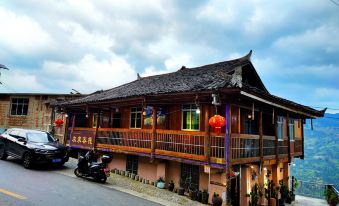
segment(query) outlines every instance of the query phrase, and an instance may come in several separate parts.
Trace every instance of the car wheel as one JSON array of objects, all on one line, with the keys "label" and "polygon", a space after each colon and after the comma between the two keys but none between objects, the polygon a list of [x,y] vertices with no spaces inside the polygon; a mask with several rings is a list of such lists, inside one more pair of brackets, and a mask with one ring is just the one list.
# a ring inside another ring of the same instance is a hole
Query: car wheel
[{"label": "car wheel", "polygon": [[27,168],[31,168],[33,163],[32,160],[32,154],[28,152],[26,152],[23,157],[23,164],[24,168],[29,169]]},{"label": "car wheel", "polygon": [[0,147],[0,159],[2,160],[6,160],[8,156],[6,153],[5,149],[5,145],[1,144]]}]

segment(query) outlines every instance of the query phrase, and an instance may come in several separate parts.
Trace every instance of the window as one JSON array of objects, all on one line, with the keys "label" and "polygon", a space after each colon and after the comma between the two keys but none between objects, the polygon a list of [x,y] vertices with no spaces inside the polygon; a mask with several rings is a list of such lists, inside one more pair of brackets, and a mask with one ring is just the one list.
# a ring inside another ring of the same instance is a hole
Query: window
[{"label": "window", "polygon": [[200,115],[196,113],[196,109],[197,109],[196,105],[183,105],[182,114],[182,129],[185,130],[199,130],[200,119]]},{"label": "window", "polygon": [[279,116],[277,118],[277,132],[278,140],[282,140],[283,138],[283,117]]},{"label": "window", "polygon": [[131,155],[127,155],[126,167],[126,171],[130,171],[129,172],[134,174],[138,174],[138,156]]},{"label": "window", "polygon": [[28,107],[29,99],[27,98],[12,98],[11,101],[11,115],[27,115],[28,113]]},{"label": "window", "polygon": [[134,107],[136,108],[131,108],[130,128],[141,128],[142,112],[142,108],[138,108]]},{"label": "window", "polygon": [[294,140],[295,135],[294,124],[294,120],[295,119],[291,118],[289,120],[289,128],[288,126],[289,130],[289,134],[290,140]]}]

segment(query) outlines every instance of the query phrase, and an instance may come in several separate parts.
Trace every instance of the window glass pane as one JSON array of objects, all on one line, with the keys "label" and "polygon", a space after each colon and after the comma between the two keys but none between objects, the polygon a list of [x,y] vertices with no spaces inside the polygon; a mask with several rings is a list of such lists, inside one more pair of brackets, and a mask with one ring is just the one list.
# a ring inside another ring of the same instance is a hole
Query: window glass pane
[{"label": "window glass pane", "polygon": [[192,125],[191,129],[198,130],[199,130],[199,122],[200,118],[199,117],[199,113],[198,115],[195,111],[193,112],[194,111],[191,112],[192,116]]},{"label": "window glass pane", "polygon": [[278,123],[277,127],[278,126],[277,128],[278,132],[277,130],[278,139],[282,139],[282,123]]},{"label": "window glass pane", "polygon": [[183,109],[186,110],[187,109],[188,111],[191,107],[191,105],[183,105]]},{"label": "window glass pane", "polygon": [[141,118],[137,118],[139,119],[136,119],[136,127],[134,128],[141,128]]},{"label": "window glass pane", "polygon": [[131,128],[135,128],[135,119],[131,119],[131,123],[130,126]]},{"label": "window glass pane", "polygon": [[191,127],[190,125],[191,121],[190,112],[186,111],[183,111],[183,129],[190,129]]},{"label": "window glass pane", "polygon": [[28,106],[26,103],[23,107],[23,111],[22,115],[27,115],[28,113]]},{"label": "window glass pane", "polygon": [[12,104],[11,113],[11,115],[17,115],[16,111],[17,109],[17,104]]},{"label": "window glass pane", "polygon": [[23,103],[28,104],[29,100],[30,99],[23,99]]},{"label": "window glass pane", "polygon": [[18,104],[17,107],[17,115],[22,115],[23,105],[22,104]]}]

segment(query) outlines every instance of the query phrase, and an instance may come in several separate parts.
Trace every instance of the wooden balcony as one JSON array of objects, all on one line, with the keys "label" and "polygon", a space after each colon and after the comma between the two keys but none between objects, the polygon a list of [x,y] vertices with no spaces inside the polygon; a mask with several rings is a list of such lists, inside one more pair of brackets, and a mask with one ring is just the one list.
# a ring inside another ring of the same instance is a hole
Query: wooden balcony
[{"label": "wooden balcony", "polygon": [[[262,136],[262,144],[260,144],[261,139],[259,135],[241,134],[231,134],[229,142],[229,152],[225,148],[225,134],[218,134],[212,133],[208,136],[205,132],[195,131],[184,131],[164,130],[158,129],[153,131],[152,129],[131,129],[109,128],[74,128],[68,130],[69,134],[69,142],[71,147],[88,149],[94,147],[100,150],[112,152],[137,154],[152,157],[167,159],[178,159],[183,160],[198,161],[204,164],[212,163],[221,167],[225,167],[226,152],[228,152],[229,159],[231,164],[247,163],[260,161],[262,159],[271,159],[282,158],[288,155],[288,141],[277,141],[274,136]],[[293,150],[295,154],[302,152],[302,141],[299,139],[295,141]]]}]

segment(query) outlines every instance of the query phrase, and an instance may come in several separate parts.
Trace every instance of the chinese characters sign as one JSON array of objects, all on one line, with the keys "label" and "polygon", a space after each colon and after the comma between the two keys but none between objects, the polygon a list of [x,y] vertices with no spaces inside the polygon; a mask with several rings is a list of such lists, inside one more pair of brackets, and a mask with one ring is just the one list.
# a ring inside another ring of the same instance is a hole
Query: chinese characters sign
[{"label": "chinese characters sign", "polygon": [[71,133],[70,143],[71,147],[81,148],[85,148],[89,149],[94,148],[94,142],[95,132],[93,131],[89,131],[82,130],[78,131],[73,131],[73,133]]}]

